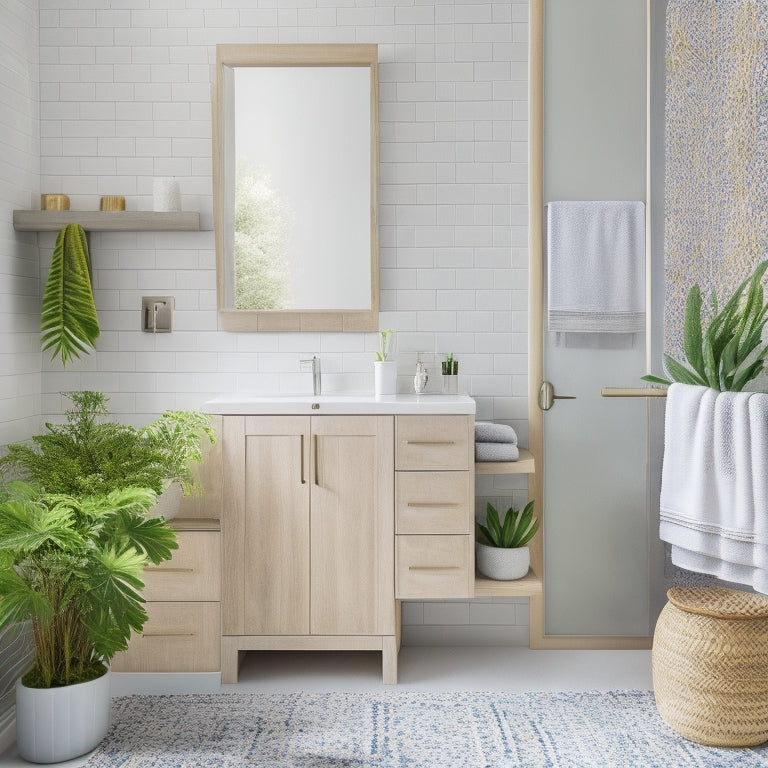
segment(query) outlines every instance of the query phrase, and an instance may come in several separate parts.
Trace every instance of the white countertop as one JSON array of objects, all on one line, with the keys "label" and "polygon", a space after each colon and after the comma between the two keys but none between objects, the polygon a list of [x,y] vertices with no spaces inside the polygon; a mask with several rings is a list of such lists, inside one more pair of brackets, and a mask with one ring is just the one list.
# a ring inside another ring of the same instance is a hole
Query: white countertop
[{"label": "white countertop", "polygon": [[371,393],[331,393],[316,396],[309,394],[283,394],[229,393],[220,395],[204,403],[202,409],[206,413],[226,415],[315,414],[451,414],[476,414],[476,403],[471,397],[464,395],[430,395],[404,394],[377,396]]}]

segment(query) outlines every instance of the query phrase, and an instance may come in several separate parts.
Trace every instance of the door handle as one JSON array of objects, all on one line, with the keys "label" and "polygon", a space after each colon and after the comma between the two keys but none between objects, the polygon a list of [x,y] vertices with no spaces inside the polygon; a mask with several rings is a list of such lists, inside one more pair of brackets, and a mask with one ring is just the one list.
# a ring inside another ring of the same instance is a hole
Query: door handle
[{"label": "door handle", "polygon": [[541,385],[538,396],[538,405],[542,411],[547,411],[551,409],[555,400],[572,400],[577,398],[574,396],[565,396],[555,394],[555,390],[553,384],[548,381],[544,381]]}]

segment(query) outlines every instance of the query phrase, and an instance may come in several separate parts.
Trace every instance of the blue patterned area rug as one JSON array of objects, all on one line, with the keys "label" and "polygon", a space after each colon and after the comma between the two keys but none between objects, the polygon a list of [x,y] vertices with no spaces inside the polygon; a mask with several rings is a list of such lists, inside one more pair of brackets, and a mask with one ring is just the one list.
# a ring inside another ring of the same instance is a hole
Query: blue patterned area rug
[{"label": "blue patterned area rug", "polygon": [[233,768],[243,766],[313,768],[642,768],[737,768],[768,765],[768,749],[718,749],[687,742],[660,720],[651,692],[616,691],[605,693],[432,693],[410,692],[299,694],[236,694],[122,697],[113,700],[113,719],[108,735],[86,763],[86,768],[165,768],[200,767]]}]

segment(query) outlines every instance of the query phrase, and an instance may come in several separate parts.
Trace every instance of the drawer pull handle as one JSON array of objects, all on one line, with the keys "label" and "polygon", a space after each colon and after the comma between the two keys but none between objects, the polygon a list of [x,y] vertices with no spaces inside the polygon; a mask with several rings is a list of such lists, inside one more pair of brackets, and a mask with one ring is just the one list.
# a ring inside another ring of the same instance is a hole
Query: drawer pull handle
[{"label": "drawer pull handle", "polygon": [[458,507],[460,506],[459,503],[451,502],[408,502],[407,506],[413,508],[435,508]]},{"label": "drawer pull handle", "polygon": [[300,437],[300,476],[301,484],[306,484],[304,473],[304,433]]},{"label": "drawer pull handle", "polygon": [[434,441],[424,440],[420,441],[412,440],[408,440],[405,444],[412,445],[428,445],[432,446],[447,445],[454,445],[455,441],[451,440],[445,441]]},{"label": "drawer pull handle", "polygon": [[441,571],[462,570],[460,566],[413,566],[409,566],[409,571]]},{"label": "drawer pull handle", "polygon": [[178,573],[190,573],[194,572],[194,568],[168,567],[145,567],[145,572],[155,572]]},{"label": "drawer pull handle", "polygon": [[164,633],[158,632],[148,632],[142,634],[142,638],[157,637],[193,637],[195,633],[189,632],[190,633],[180,632],[168,632]]}]

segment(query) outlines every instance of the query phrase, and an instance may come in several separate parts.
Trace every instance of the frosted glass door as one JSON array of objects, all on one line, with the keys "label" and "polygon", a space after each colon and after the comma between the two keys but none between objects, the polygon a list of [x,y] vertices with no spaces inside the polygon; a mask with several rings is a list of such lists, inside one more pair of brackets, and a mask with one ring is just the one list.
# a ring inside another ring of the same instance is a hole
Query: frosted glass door
[{"label": "frosted glass door", "polygon": [[544,377],[554,385],[556,394],[577,396],[575,400],[555,400],[553,407],[544,414],[544,461],[546,634],[553,635],[649,635],[649,601],[646,457],[647,449],[646,402],[644,398],[601,398],[601,386],[638,387],[645,368],[644,335],[636,334],[634,349],[616,350],[555,347],[553,332],[544,332]]}]

